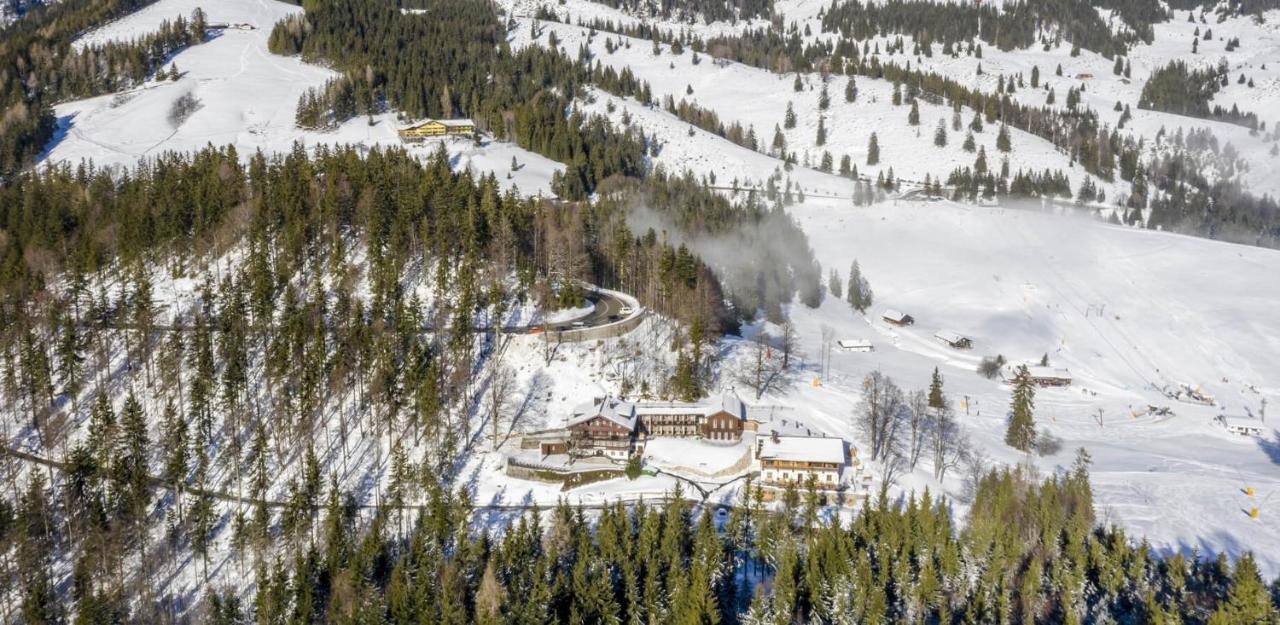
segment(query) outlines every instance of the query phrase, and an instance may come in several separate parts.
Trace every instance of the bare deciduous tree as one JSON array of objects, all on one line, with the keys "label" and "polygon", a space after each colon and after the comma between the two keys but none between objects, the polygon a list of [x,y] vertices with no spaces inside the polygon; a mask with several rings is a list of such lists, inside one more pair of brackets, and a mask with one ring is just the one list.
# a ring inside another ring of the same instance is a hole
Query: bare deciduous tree
[{"label": "bare deciduous tree", "polygon": [[906,455],[907,465],[913,471],[917,465],[924,446],[929,423],[929,406],[927,392],[919,390],[911,392],[908,398]]},{"label": "bare deciduous tree", "polygon": [[869,451],[871,461],[882,460],[900,452],[899,430],[908,409],[903,392],[890,378],[879,371],[873,371],[863,379],[863,402],[855,414],[856,426],[870,446]]},{"label": "bare deciduous tree", "polygon": [[781,327],[782,333],[780,337],[781,341],[782,355],[782,369],[785,370],[789,369],[792,356],[796,354],[798,343],[798,335],[793,321],[788,318],[783,323]]},{"label": "bare deciduous tree", "polygon": [[738,378],[742,383],[755,391],[755,399],[759,400],[766,390],[774,374],[772,361],[770,354],[769,337],[767,333],[761,332],[750,339],[749,356],[739,372]]}]

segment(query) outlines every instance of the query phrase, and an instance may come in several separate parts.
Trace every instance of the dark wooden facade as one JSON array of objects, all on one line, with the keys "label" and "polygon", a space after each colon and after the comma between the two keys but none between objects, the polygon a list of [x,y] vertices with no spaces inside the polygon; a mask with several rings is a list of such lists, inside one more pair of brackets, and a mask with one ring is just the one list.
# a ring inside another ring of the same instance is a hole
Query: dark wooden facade
[{"label": "dark wooden facade", "polygon": [[705,417],[702,427],[702,436],[708,440],[729,441],[737,441],[741,439],[743,431],[743,420],[737,416],[726,411],[720,410]]}]

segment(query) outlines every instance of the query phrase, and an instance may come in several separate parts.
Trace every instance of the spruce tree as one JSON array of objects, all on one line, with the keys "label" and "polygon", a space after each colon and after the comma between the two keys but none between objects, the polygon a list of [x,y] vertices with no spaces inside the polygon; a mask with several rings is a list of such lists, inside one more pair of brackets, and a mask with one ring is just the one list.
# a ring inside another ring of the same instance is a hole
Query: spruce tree
[{"label": "spruce tree", "polygon": [[1032,450],[1036,439],[1036,432],[1033,413],[1035,393],[1034,384],[1026,365],[1020,365],[1014,380],[1011,401],[1011,410],[1005,440],[1006,444],[1019,450],[1028,453]]},{"label": "spruce tree", "polygon": [[870,137],[869,141],[867,157],[867,165],[875,165],[879,163],[880,157],[880,152],[878,142],[877,134],[873,132]]},{"label": "spruce tree", "polygon": [[935,366],[932,375],[928,393],[928,407],[935,410],[940,410],[946,407],[945,398],[943,392],[943,379],[940,373],[939,368]]}]

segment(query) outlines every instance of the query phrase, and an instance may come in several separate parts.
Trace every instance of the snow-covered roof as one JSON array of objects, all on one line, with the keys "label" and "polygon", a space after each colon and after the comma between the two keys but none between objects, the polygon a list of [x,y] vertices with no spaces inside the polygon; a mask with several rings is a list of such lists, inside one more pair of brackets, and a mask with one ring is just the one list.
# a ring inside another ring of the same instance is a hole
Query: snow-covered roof
[{"label": "snow-covered roof", "polygon": [[635,404],[635,413],[639,415],[698,415],[709,416],[723,411],[740,419],[745,419],[745,406],[741,399],[731,392],[727,392],[721,396],[702,402],[643,402]]},{"label": "snow-covered roof", "polygon": [[1030,375],[1033,379],[1057,379],[1070,380],[1072,377],[1070,372],[1064,369],[1047,366],[1036,365],[1027,367]]},{"label": "snow-covered roof", "polygon": [[959,343],[968,339],[969,338],[955,332],[947,330],[941,330],[936,332],[934,337],[951,344]]},{"label": "snow-covered roof", "polygon": [[894,321],[903,321],[908,315],[895,309],[886,309],[882,315],[883,318]]},{"label": "snow-covered roof", "polygon": [[717,401],[713,401],[707,414],[713,414],[722,411],[735,417],[740,420],[744,420],[746,416],[745,405],[741,399],[731,392],[726,392],[719,397]]},{"label": "snow-covered roof", "polygon": [[844,439],[823,437],[778,436],[780,437],[763,437],[758,457],[763,460],[774,460],[831,463],[843,465],[845,461]]},{"label": "snow-covered roof", "polygon": [[572,414],[565,427],[570,427],[590,420],[597,417],[603,417],[627,429],[634,429],[636,420],[636,405],[610,396],[606,396],[574,407]]},{"label": "snow-covered roof", "polygon": [[848,349],[863,348],[869,348],[873,347],[872,342],[868,339],[841,339],[837,341],[839,347]]},{"label": "snow-covered roof", "polygon": [[446,127],[471,127],[475,125],[472,119],[466,118],[460,119],[429,119],[416,121],[401,125],[398,129],[403,130],[407,130],[419,127],[431,123],[438,123]]}]

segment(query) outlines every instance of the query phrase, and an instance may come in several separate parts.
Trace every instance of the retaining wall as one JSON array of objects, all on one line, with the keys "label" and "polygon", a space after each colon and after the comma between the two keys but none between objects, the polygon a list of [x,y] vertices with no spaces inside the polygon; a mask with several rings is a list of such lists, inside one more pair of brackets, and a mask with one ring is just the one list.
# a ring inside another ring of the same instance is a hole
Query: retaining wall
[{"label": "retaining wall", "polygon": [[559,331],[548,331],[543,334],[544,341],[555,342],[580,342],[600,340],[622,336],[637,328],[647,315],[647,310],[641,307],[637,299],[627,294],[603,288],[595,288],[595,292],[609,294],[627,303],[634,311],[627,318],[603,325]]}]

